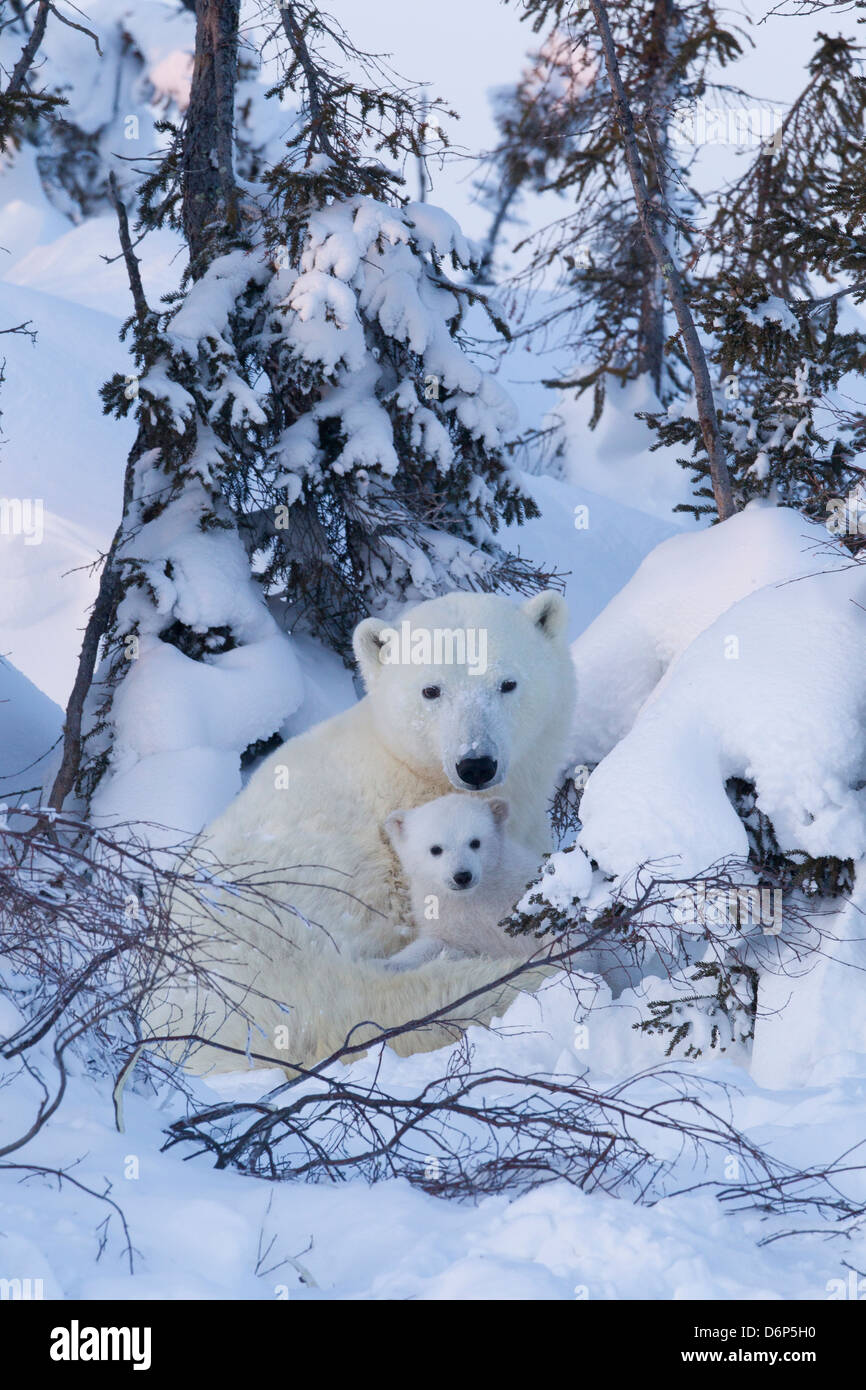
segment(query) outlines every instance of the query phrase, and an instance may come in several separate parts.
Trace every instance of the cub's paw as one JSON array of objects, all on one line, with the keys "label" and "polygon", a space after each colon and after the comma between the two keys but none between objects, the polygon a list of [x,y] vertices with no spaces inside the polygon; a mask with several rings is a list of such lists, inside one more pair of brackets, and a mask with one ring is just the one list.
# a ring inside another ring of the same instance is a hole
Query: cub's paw
[{"label": "cub's paw", "polygon": [[418,938],[384,962],[385,969],[393,973],[416,969],[442,956],[447,950],[446,944],[440,940],[428,938]]}]

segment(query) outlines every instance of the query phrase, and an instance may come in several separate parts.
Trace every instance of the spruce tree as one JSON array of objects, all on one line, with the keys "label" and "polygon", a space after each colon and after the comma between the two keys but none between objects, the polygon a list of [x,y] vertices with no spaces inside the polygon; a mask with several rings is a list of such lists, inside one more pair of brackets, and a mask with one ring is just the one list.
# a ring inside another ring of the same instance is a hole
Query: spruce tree
[{"label": "spruce tree", "polygon": [[[258,183],[237,178],[232,130],[237,72],[237,0],[198,0],[196,61],[189,109],[183,122],[164,120],[165,153],[140,190],[140,230],[167,224],[183,232],[191,259],[180,292],[156,311],[145,300],[129,233],[124,242],[136,309],[127,326],[138,371],[132,380],[119,373],[104,389],[106,409],[136,416],[139,433],[127,467],[123,520],[109,555],[68,716],[64,765],[51,797],[58,806],[73,788],[88,802],[107,774],[122,771],[147,670],[166,667],[166,645],[187,662],[223,671],[261,661],[265,687],[286,693],[267,704],[266,727],[250,727],[249,756],[262,749],[291,711],[290,646],[283,634],[301,625],[349,660],[351,632],[359,618],[457,587],[535,589],[548,579],[496,544],[498,526],[535,514],[505,457],[514,408],[497,383],[473,362],[463,328],[466,306],[484,297],[461,281],[473,260],[454,219],[432,205],[405,202],[395,164],[423,149],[426,101],[387,83],[381,70],[311,4],[282,4],[270,41],[282,38],[283,72],[271,96],[290,96],[296,110],[284,155]],[[91,686],[95,639],[101,639],[101,665]]]},{"label": "spruce tree", "polygon": [[[524,14],[546,39],[527,76],[500,105],[501,142],[494,156],[501,205],[512,205],[519,191],[553,190],[569,202],[569,211],[531,241],[529,264],[520,281],[529,290],[554,280],[554,299],[534,328],[575,363],[575,371],[545,383],[577,394],[594,389],[593,423],[600,417],[609,380],[630,381],[646,373],[663,401],[682,389],[684,377],[677,361],[663,350],[668,330],[662,275],[642,233],[593,15],[557,0],[528,0]],[[679,112],[709,95],[736,90],[710,81],[711,69],[732,63],[742,52],[738,35],[720,21],[720,8],[711,0],[676,5],[673,0],[630,0],[611,8],[610,18],[625,92],[632,114],[650,198],[663,220],[670,243],[687,252],[695,240],[692,213],[699,200],[688,179],[693,154],[676,146],[673,137]]]},{"label": "spruce tree", "polygon": [[[866,333],[839,325],[842,296],[849,291],[856,302],[866,297],[866,240],[862,231],[866,189],[860,172],[866,96],[860,47],[849,39],[820,34],[804,86],[773,138],[760,147],[745,173],[719,196],[717,209],[708,226],[705,270],[693,279],[693,307],[707,335],[717,383],[717,405],[728,446],[734,490],[739,505],[763,495],[824,520],[837,499],[847,497],[862,475],[856,460],[866,441],[863,414],[846,412],[832,397],[846,373],[861,374],[866,366]],[[681,399],[651,419],[662,442],[693,451],[681,461],[692,470],[706,501],[693,510],[712,511],[705,456],[696,423]],[[821,283],[844,286],[825,295],[815,290]]]}]

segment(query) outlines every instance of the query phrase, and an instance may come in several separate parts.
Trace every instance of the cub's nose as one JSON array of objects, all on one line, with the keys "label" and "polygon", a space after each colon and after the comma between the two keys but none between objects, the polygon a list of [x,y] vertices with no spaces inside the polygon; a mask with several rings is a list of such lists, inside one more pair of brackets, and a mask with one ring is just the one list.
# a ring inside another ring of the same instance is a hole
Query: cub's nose
[{"label": "cub's nose", "polygon": [[454,873],[453,877],[453,881],[456,887],[460,889],[465,889],[472,883],[472,872],[464,869]]},{"label": "cub's nose", "polygon": [[477,789],[487,785],[492,781],[496,774],[498,764],[496,760],[488,756],[465,758],[456,764],[457,775],[464,784]]}]

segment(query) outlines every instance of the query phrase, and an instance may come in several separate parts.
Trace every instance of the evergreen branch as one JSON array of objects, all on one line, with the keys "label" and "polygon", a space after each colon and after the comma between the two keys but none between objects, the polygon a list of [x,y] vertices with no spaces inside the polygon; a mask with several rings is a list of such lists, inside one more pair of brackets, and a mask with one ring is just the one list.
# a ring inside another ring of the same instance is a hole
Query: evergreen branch
[{"label": "evergreen branch", "polygon": [[14,68],[9,83],[3,96],[8,100],[15,96],[22,88],[45,33],[49,11],[54,9],[49,0],[40,0],[34,24],[29,37]]},{"label": "evergreen branch", "polygon": [[819,299],[798,301],[794,307],[807,307],[809,317],[823,307],[848,295],[866,293],[866,282],[861,282],[854,285],[843,288]]}]

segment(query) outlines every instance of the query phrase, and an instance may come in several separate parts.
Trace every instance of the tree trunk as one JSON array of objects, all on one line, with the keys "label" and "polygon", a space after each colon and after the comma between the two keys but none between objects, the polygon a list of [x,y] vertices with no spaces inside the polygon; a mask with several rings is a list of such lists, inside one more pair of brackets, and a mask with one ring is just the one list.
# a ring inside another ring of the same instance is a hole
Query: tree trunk
[{"label": "tree trunk", "polygon": [[[196,48],[189,109],[186,116],[182,154],[183,190],[183,224],[189,245],[191,270],[196,279],[206,270],[215,233],[226,227],[234,229],[238,219],[233,167],[234,102],[237,71],[239,0],[196,0]],[[111,629],[123,589],[117,558],[134,498],[135,468],[142,455],[158,446],[148,424],[147,412],[140,412],[137,437],[129,455],[125,473],[122,518],[103,566],[97,597],[86,627],[73,690],[66,710],[62,762],[47,803],[59,811],[79,780],[84,736],[84,709],[92,686],[101,638]],[[112,192],[119,223],[119,233],[137,318],[141,324],[148,313],[125,210],[112,183]]]},{"label": "tree trunk", "polygon": [[680,272],[664,239],[661,216],[664,209],[650,201],[646,177],[637,142],[633,118],[620,73],[606,5],[600,0],[589,0],[601,37],[607,71],[617,111],[617,119],[624,139],[626,158],[640,221],[648,245],[660,269],[682,338],[694,381],[700,428],[708,460],[713,490],[719,518],[723,520],[733,515],[735,511],[725,447],[717,415],[707,361],[685,293]]},{"label": "tree trunk", "polygon": [[191,263],[196,279],[203,272],[207,259],[205,255],[212,237],[221,224],[234,231],[237,225],[237,198],[233,166],[233,137],[235,89],[237,80],[239,0],[196,0],[196,48],[182,159],[183,189],[183,226],[189,246]]},{"label": "tree trunk", "polygon": [[[674,0],[655,0],[650,21],[649,65],[647,82],[646,129],[648,149],[644,164],[650,204],[664,207],[667,203],[668,127],[672,95],[670,89],[672,22],[674,15]],[[665,299],[663,275],[645,237],[640,236],[639,271],[641,278],[641,294],[638,330],[638,371],[650,374],[657,396],[661,393],[665,324]]]}]

